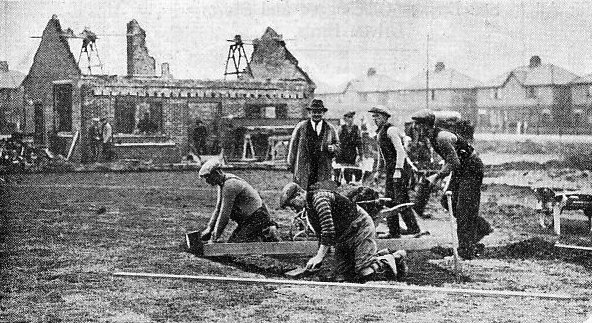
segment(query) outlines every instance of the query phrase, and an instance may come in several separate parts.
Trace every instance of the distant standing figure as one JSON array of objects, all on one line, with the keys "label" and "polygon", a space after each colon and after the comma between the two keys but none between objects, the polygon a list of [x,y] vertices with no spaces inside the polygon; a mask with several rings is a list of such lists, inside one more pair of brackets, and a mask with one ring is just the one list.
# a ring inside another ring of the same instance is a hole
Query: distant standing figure
[{"label": "distant standing figure", "polygon": [[208,134],[207,128],[200,118],[196,119],[194,128],[192,134],[192,140],[193,144],[194,152],[201,156],[206,154],[206,146],[207,132]]},{"label": "distant standing figure", "polygon": [[143,118],[139,121],[137,127],[140,133],[147,134],[153,134],[157,132],[158,128],[157,124],[151,120],[150,115],[149,113],[144,113],[144,114]]},{"label": "distant standing figure", "polygon": [[103,123],[101,128],[102,138],[102,156],[103,160],[107,161],[111,161],[114,157],[113,146],[113,136],[112,127],[109,122],[108,118],[105,117],[101,119]]},{"label": "distant standing figure", "polygon": [[327,121],[323,120],[324,113],[328,110],[324,106],[322,100],[314,99],[308,108],[310,115],[310,119],[299,122],[296,126],[292,134],[289,146],[287,162],[290,169],[293,173],[293,177],[294,181],[306,190],[313,184],[322,181],[331,180],[333,173],[332,161],[335,155],[339,154],[340,149],[338,136],[336,131]]},{"label": "distant standing figure", "polygon": [[[352,111],[344,114],[344,123],[339,130],[338,134],[340,142],[340,146],[341,150],[336,159],[337,163],[351,166],[356,165],[360,162],[363,157],[363,152],[360,129],[353,123],[355,112]],[[354,174],[359,178],[362,176],[361,171],[357,171],[352,169],[345,169],[342,174],[346,182],[347,183],[351,182]]]},{"label": "distant standing figure", "polygon": [[99,118],[92,118],[90,126],[88,130],[89,148],[89,157],[88,161],[91,163],[97,162],[99,157],[101,147],[102,139],[102,135],[101,131],[99,127]]}]

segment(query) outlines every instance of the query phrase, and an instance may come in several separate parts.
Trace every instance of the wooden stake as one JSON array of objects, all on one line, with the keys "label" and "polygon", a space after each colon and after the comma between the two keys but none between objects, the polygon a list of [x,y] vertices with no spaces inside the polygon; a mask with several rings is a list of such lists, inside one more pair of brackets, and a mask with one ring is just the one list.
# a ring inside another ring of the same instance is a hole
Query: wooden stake
[{"label": "wooden stake", "polygon": [[201,275],[196,276],[192,275],[182,275],[143,273],[116,272],[112,275],[119,277],[159,278],[194,280],[210,282],[233,283],[275,284],[286,285],[301,285],[310,286],[352,288],[394,290],[424,292],[435,292],[451,294],[465,294],[485,296],[510,297],[531,297],[547,299],[568,300],[586,300],[589,298],[583,297],[573,297],[567,294],[537,293],[533,293],[514,291],[465,289],[461,288],[448,288],[428,286],[405,285],[399,284],[394,285],[386,284],[370,284],[348,283],[324,282],[301,280],[263,279],[258,278],[213,276]]}]

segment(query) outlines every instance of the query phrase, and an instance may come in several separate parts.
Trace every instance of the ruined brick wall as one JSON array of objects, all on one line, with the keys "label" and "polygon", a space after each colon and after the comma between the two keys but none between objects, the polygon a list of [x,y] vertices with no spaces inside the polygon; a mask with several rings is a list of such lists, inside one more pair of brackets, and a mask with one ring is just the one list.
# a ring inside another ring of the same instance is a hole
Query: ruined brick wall
[{"label": "ruined brick wall", "polygon": [[146,35],[145,31],[139,26],[138,22],[134,19],[127,24],[127,74],[131,76],[134,75],[149,75],[151,76],[156,75],[156,71],[155,67],[156,65],[154,57],[149,56],[145,41]]},{"label": "ruined brick wall", "polygon": [[[67,40],[61,36],[62,30],[58,17],[54,15],[49,21],[42,35],[41,41],[34,58],[33,63],[28,74],[23,82],[24,92],[24,100],[26,104],[39,102],[43,105],[44,122],[43,136],[46,143],[48,138],[47,132],[53,130],[54,111],[53,106],[53,81],[60,80],[75,80],[80,77],[81,72],[71,51]],[[27,106],[28,114],[33,113],[32,106]],[[30,125],[26,125],[29,131],[31,129]]]},{"label": "ruined brick wall", "polygon": [[[82,80],[83,84],[80,92],[85,130],[89,127],[91,118],[104,116],[115,117],[114,109],[116,101],[122,98],[131,103],[136,112],[136,122],[143,111],[147,110],[151,103],[158,102],[162,105],[163,117],[161,134],[171,141],[177,144],[182,154],[186,154],[189,147],[188,137],[196,118],[200,118],[208,127],[208,143],[212,145],[214,140],[219,140],[217,131],[222,117],[232,115],[236,118],[244,118],[246,105],[286,105],[289,119],[300,119],[306,115],[306,109],[311,99],[311,89],[306,83],[298,82],[219,81],[140,79],[117,77],[112,79],[103,77],[87,77]],[[130,143],[136,137],[138,142],[145,142],[140,135],[129,134],[126,138]]]}]

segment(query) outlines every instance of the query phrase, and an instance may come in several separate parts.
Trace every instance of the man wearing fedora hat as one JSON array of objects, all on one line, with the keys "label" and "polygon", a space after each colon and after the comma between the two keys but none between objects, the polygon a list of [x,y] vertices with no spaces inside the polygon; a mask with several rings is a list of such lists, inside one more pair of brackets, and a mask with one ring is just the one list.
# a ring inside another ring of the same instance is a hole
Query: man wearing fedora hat
[{"label": "man wearing fedora hat", "polygon": [[324,106],[322,100],[314,99],[308,108],[311,119],[303,120],[297,124],[292,134],[289,146],[287,159],[288,165],[293,174],[293,180],[306,190],[313,184],[320,181],[330,180],[333,172],[332,159],[340,152],[339,138],[335,129],[327,121],[323,120],[324,113],[328,110]]},{"label": "man wearing fedora hat", "polygon": [[[340,128],[338,133],[341,151],[336,158],[336,162],[340,164],[352,165],[356,164],[356,161],[362,159],[363,150],[362,147],[361,134],[358,126],[353,123],[355,112],[351,111],[343,115],[344,124]],[[357,172],[357,177],[361,179],[361,172],[353,169],[345,169],[343,172],[343,176],[347,184],[352,180],[353,175]]]},{"label": "man wearing fedora hat", "polygon": [[[398,129],[388,122],[390,115],[383,106],[377,106],[368,111],[371,112],[377,128],[377,138],[379,150],[379,169],[384,171],[386,175],[385,190],[385,196],[393,199],[392,206],[410,202],[408,191],[408,184],[413,171],[408,161],[407,155],[403,145],[403,135]],[[387,224],[390,236],[397,239],[402,234],[416,234],[421,232],[417,222],[414,209],[407,208],[401,212],[401,216],[407,228],[407,232],[401,232],[398,213],[390,214],[387,217]]]}]

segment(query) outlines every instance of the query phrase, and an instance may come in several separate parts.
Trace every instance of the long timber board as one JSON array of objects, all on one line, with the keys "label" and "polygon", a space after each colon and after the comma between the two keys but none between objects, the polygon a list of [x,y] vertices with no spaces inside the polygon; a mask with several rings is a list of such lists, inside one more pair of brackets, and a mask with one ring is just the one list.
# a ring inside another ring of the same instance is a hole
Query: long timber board
[{"label": "long timber board", "polygon": [[[308,255],[312,255],[316,254],[318,247],[318,241],[288,241],[284,242],[264,242],[242,243],[212,243],[203,245],[203,255],[207,257],[212,256],[247,255],[282,255],[287,254]],[[456,247],[456,243],[453,243],[450,239],[440,238],[423,238],[385,239],[376,239],[378,249],[389,248],[393,250],[401,249],[408,250],[426,250],[437,246],[446,247]]]}]

